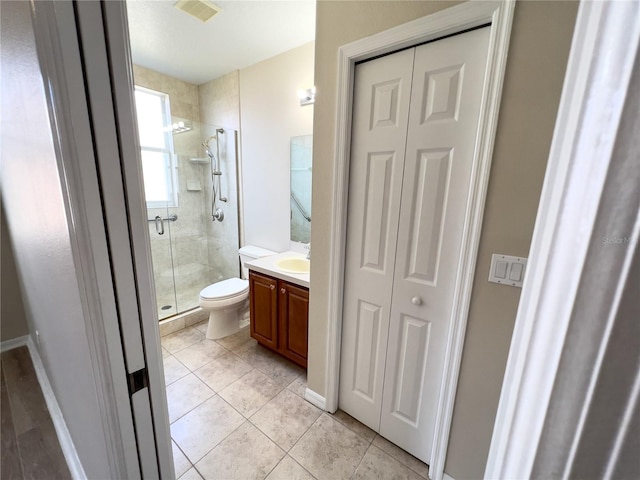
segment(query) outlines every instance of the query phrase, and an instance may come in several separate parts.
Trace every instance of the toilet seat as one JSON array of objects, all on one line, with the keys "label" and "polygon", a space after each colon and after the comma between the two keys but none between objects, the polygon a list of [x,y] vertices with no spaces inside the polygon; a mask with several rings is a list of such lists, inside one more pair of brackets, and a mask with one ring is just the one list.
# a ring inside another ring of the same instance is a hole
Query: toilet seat
[{"label": "toilet seat", "polygon": [[200,292],[199,305],[203,308],[210,309],[233,308],[248,299],[249,293],[249,281],[237,278],[232,278],[224,280],[208,286]]},{"label": "toilet seat", "polygon": [[249,288],[249,281],[238,278],[231,278],[213,284],[203,289],[200,293],[200,298],[204,300],[225,300],[233,298],[233,297],[242,296],[248,292]]}]

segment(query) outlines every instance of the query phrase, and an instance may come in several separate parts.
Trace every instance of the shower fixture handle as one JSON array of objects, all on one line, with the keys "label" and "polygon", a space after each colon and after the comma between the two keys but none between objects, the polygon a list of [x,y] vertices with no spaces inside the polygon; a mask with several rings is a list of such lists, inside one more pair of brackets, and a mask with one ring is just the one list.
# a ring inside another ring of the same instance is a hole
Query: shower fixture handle
[{"label": "shower fixture handle", "polygon": [[212,221],[217,221],[222,222],[224,219],[224,212],[222,208],[218,208],[213,212],[212,213]]},{"label": "shower fixture handle", "polygon": [[163,235],[165,233],[164,230],[164,224],[163,220],[161,216],[157,215],[155,218],[155,222],[156,230],[159,235]]}]

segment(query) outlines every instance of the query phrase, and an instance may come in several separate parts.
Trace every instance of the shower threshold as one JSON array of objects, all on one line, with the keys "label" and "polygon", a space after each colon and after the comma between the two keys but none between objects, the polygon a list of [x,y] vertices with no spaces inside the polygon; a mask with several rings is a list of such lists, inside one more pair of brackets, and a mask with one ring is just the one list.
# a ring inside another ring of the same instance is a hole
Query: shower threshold
[{"label": "shower threshold", "polygon": [[161,337],[165,336],[201,322],[208,319],[208,314],[199,307],[196,307],[192,309],[175,315],[162,320],[159,323]]}]

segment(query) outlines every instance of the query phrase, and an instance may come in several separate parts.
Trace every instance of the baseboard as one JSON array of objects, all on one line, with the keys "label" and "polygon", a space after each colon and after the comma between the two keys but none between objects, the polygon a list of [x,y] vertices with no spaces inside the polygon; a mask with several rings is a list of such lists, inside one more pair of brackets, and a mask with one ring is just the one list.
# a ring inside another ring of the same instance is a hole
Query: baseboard
[{"label": "baseboard", "polygon": [[326,410],[326,401],[324,397],[313,391],[308,388],[305,391],[304,398],[311,403],[322,410]]},{"label": "baseboard", "polygon": [[24,336],[18,337],[13,339],[7,340],[0,343],[0,352],[4,352],[18,347],[27,345],[29,340],[29,334]]},{"label": "baseboard", "polygon": [[454,480],[453,477],[452,477],[445,473],[443,473],[443,480]]},{"label": "baseboard", "polygon": [[63,416],[47,376],[45,368],[33,341],[32,337],[27,336],[26,344],[28,347],[36,375],[44,397],[64,456],[70,471],[71,477],[75,480],[86,480],[87,478],[79,458],[72,439],[68,430]]}]

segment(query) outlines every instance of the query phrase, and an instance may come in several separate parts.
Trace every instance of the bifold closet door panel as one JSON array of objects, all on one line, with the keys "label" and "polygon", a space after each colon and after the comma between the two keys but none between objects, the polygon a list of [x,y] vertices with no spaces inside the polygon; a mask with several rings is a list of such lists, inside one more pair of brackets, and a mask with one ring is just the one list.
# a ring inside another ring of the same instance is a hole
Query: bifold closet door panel
[{"label": "bifold closet door panel", "polygon": [[376,431],[379,427],[384,373],[398,226],[414,53],[414,48],[358,65],[355,70],[352,140],[350,168],[343,317],[339,406]]},{"label": "bifold closet door panel", "polygon": [[416,47],[397,245],[380,434],[429,464],[448,334],[451,322],[455,287],[462,245],[464,219],[466,214],[483,90],[490,29],[483,28]]}]

